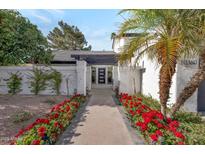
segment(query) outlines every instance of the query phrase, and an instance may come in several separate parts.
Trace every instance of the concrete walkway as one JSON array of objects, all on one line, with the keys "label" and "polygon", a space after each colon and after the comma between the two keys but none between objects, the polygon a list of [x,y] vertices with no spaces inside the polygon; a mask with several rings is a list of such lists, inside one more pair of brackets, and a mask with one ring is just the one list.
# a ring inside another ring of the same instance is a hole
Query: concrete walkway
[{"label": "concrete walkway", "polygon": [[122,115],[119,111],[118,108],[113,100],[112,96],[113,92],[109,89],[96,89],[92,91],[92,95],[87,105],[80,109],[79,113],[70,126],[64,133],[57,144],[66,144],[95,145],[100,145],[98,144],[107,145],[123,145],[138,144],[133,140],[133,135],[126,125]]}]

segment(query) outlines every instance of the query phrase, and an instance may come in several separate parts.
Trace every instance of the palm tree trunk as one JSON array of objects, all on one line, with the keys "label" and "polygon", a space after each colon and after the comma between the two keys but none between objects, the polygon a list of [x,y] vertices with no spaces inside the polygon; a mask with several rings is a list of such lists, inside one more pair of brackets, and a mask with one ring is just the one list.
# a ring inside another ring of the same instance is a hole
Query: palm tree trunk
[{"label": "palm tree trunk", "polygon": [[176,102],[171,109],[171,111],[170,115],[172,116],[176,113],[189,97],[191,97],[196,90],[199,86],[201,83],[201,82],[205,80],[205,50],[200,56],[200,61],[201,65],[198,71],[195,73],[191,79],[187,84],[179,95],[176,101]]},{"label": "palm tree trunk", "polygon": [[175,72],[176,62],[172,68],[166,66],[162,66],[160,70],[160,74],[159,87],[160,91],[159,89],[160,100],[161,106],[161,110],[162,114],[166,117],[167,104],[168,98],[169,100],[169,95],[170,89],[172,82],[171,83],[172,79],[172,78]]}]

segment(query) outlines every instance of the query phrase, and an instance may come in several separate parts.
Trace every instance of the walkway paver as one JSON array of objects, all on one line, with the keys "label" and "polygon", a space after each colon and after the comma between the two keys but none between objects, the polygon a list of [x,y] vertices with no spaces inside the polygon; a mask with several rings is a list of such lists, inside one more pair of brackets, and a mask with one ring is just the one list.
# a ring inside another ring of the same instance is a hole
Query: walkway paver
[{"label": "walkway paver", "polygon": [[88,103],[85,107],[81,109],[81,113],[77,116],[75,121],[71,125],[72,127],[67,129],[60,139],[57,144],[68,144],[93,145],[100,145],[98,144],[107,145],[111,144],[118,145],[135,144],[132,137],[130,132],[126,126],[121,114],[118,109],[112,97],[113,92],[109,89],[96,89],[92,91],[92,95]]}]

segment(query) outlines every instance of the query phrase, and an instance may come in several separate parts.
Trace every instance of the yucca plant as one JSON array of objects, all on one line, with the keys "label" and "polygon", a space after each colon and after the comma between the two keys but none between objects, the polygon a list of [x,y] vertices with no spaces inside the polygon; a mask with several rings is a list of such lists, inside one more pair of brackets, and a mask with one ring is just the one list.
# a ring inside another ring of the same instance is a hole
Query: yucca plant
[{"label": "yucca plant", "polygon": [[123,22],[120,28],[119,33],[117,37],[121,37],[127,32],[141,32],[137,37],[133,37],[124,47],[120,57],[120,61],[124,62],[131,59],[134,55],[138,55],[135,61],[139,61],[142,56],[147,55],[149,59],[157,62],[159,68],[160,66],[159,87],[159,91],[161,108],[161,112],[166,115],[167,106],[167,102],[169,98],[169,94],[173,76],[175,72],[177,62],[178,58],[196,55],[200,52],[200,44],[203,39],[204,41],[203,35],[197,35],[204,32],[200,29],[201,22],[199,22],[197,17],[202,13],[195,10],[124,10],[119,13],[123,13],[125,12],[129,14],[128,19]]}]

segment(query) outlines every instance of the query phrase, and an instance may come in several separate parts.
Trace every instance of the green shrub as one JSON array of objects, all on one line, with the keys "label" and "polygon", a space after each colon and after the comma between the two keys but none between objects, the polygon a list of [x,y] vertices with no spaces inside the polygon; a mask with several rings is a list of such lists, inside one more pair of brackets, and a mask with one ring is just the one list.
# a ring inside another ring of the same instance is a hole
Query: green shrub
[{"label": "green shrub", "polygon": [[31,92],[35,94],[36,95],[38,95],[40,91],[42,91],[46,89],[47,83],[46,84],[47,78],[47,73],[46,73],[41,70],[37,68],[33,68],[33,76],[30,77],[31,81]]},{"label": "green shrub", "polygon": [[205,130],[205,123],[198,124],[194,123],[181,123],[181,124],[184,128],[184,129],[187,133],[186,132],[187,139],[186,143],[190,145],[204,145],[205,143],[205,136],[204,138]]},{"label": "green shrub", "polygon": [[16,94],[21,91],[21,82],[22,78],[20,77],[19,72],[15,72],[17,73],[11,73],[11,75],[7,83],[8,89],[9,87],[8,93],[12,94],[12,95]]},{"label": "green shrub", "polygon": [[48,80],[50,80],[51,85],[49,86],[51,86],[53,91],[54,91],[56,95],[59,95],[60,93],[60,88],[62,80],[62,76],[61,73],[55,70],[53,70],[48,76]]},{"label": "green shrub", "polygon": [[159,101],[155,99],[151,96],[144,95],[140,94],[135,95],[138,97],[141,97],[143,101],[144,104],[147,105],[153,109],[160,111],[161,107]]},{"label": "green shrub", "polygon": [[198,124],[202,122],[202,118],[200,117],[201,116],[195,113],[187,112],[178,111],[180,112],[177,112],[173,118],[176,120],[177,120],[181,122],[194,123],[198,123]]}]

